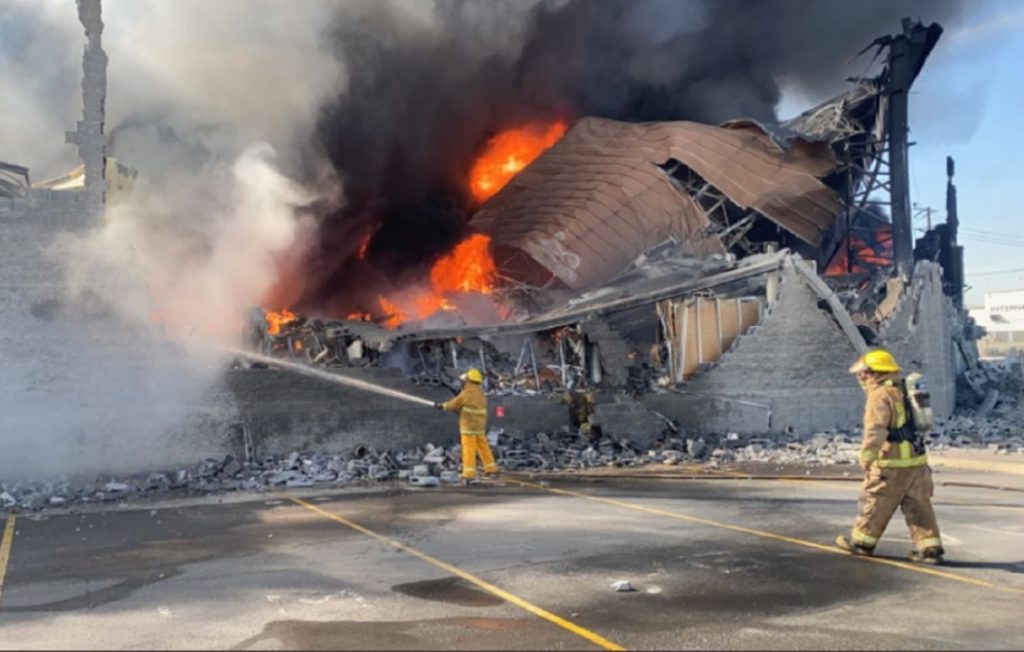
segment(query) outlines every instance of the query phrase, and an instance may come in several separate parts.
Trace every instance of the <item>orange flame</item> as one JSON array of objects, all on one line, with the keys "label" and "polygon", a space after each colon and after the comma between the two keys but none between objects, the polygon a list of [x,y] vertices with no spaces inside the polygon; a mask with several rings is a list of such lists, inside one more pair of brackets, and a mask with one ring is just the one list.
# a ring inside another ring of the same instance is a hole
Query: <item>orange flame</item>
[{"label": "orange flame", "polygon": [[461,293],[491,294],[494,289],[497,268],[490,252],[490,237],[480,234],[474,234],[461,242],[449,253],[440,258],[434,265],[430,274],[430,288],[407,302],[406,310],[384,296],[379,297],[380,306],[387,316],[382,324],[387,328],[396,328],[407,320],[410,312],[420,319],[425,319],[441,311],[451,311],[456,309],[451,300],[454,295]]},{"label": "orange flame", "polygon": [[546,150],[556,143],[566,133],[567,125],[563,120],[548,124],[542,123],[532,123],[523,127],[505,130],[490,140],[474,164],[470,174],[470,186],[473,197],[481,203],[489,199],[500,190],[516,175]]},{"label": "orange flame", "polygon": [[407,320],[407,314],[395,304],[383,296],[378,297],[380,305],[387,318],[381,323],[385,328],[392,329],[396,328]]},{"label": "orange flame", "polygon": [[452,311],[456,309],[445,297],[429,292],[416,298],[415,303],[415,311],[418,318],[425,319],[440,311]]},{"label": "orange flame", "polygon": [[873,243],[855,236],[848,234],[830,263],[822,275],[829,276],[840,276],[852,273],[871,273],[879,268],[893,265],[893,249],[891,229],[884,227],[872,236]]},{"label": "orange flame", "polygon": [[272,311],[267,311],[265,316],[268,327],[268,333],[272,335],[279,334],[283,326],[296,320],[298,316],[286,309],[284,309],[278,312]]},{"label": "orange flame", "polygon": [[345,318],[346,320],[357,321],[362,321],[367,322],[372,320],[372,316],[370,314],[361,312],[355,312],[348,314]]},{"label": "orange flame", "polygon": [[489,295],[493,290],[496,266],[489,249],[490,238],[482,234],[475,234],[459,243],[451,253],[445,255],[436,262],[430,274],[433,291],[438,294],[449,292],[478,292]]}]

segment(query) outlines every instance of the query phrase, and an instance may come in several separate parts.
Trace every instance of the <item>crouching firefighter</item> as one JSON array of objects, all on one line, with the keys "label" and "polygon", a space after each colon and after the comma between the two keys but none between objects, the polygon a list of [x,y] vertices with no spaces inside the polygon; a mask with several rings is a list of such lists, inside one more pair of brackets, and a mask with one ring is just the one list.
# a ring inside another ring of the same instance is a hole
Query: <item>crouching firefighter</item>
[{"label": "crouching firefighter", "polygon": [[860,463],[866,474],[859,499],[859,512],[849,538],[841,536],[836,539],[837,545],[853,554],[871,555],[897,507],[902,509],[915,547],[909,556],[912,561],[935,564],[941,563],[944,552],[936,518],[931,502],[933,483],[925,449],[925,437],[932,424],[931,407],[921,374],[911,374],[905,381],[899,376],[900,367],[890,352],[876,348],[864,354],[850,367],[850,372],[856,375],[866,395]]},{"label": "crouching firefighter", "polygon": [[482,388],[483,376],[478,369],[470,369],[459,377],[463,384],[463,390],[450,401],[443,403],[435,403],[435,407],[447,411],[458,413],[461,439],[461,445],[463,462],[462,479],[465,484],[474,484],[478,482],[476,475],[477,455],[482,460],[485,473],[489,476],[498,474],[498,467],[495,462],[486,436],[487,420],[487,400]]}]

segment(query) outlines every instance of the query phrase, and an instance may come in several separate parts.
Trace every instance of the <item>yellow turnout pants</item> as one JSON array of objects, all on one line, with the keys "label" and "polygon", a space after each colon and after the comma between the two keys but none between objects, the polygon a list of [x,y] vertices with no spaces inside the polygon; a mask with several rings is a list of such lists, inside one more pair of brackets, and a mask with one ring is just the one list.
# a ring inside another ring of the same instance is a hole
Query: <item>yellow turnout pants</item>
[{"label": "yellow turnout pants", "polygon": [[476,477],[477,456],[479,455],[485,472],[490,473],[497,472],[498,468],[485,435],[470,435],[462,434],[461,443],[463,464],[462,477],[467,479]]}]

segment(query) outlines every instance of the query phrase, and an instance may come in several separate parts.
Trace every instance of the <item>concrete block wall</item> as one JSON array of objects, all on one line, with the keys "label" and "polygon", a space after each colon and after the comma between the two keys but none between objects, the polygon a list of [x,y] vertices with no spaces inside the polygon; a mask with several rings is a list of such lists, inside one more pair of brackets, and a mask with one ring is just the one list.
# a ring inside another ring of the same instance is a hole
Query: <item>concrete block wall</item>
[{"label": "concrete block wall", "polygon": [[68,352],[63,330],[33,314],[38,314],[65,296],[65,269],[61,261],[48,253],[59,233],[80,231],[99,220],[85,194],[76,192],[31,191],[26,198],[0,199],[0,324],[0,356],[7,373],[0,373],[0,390],[9,396],[25,389],[25,383],[45,383]]},{"label": "concrete block wall", "polygon": [[930,388],[933,408],[937,417],[947,417],[953,412],[956,399],[956,374],[954,359],[953,329],[958,322],[951,313],[954,309],[948,298],[943,294],[941,266],[928,260],[916,263],[911,284],[904,292],[895,310],[879,329],[881,344],[891,350],[907,373],[914,371],[923,373]]},{"label": "concrete block wall", "polygon": [[[334,453],[347,451],[360,444],[379,449],[413,446],[436,440],[457,431],[457,423],[453,415],[393,398],[323,381],[286,370],[269,368],[227,371],[224,383],[238,403],[240,422],[246,426],[260,455],[286,453],[292,450],[315,449]],[[444,391],[416,388],[406,381],[398,369],[369,369],[345,370],[345,375],[397,388],[433,401],[445,400],[452,395]]]},{"label": "concrete block wall", "polygon": [[748,434],[770,432],[772,423],[771,405],[722,396],[711,396],[682,393],[666,393],[644,395],[640,400],[645,407],[676,421],[684,431],[694,433],[710,433],[719,434],[733,432],[742,432]]},{"label": "concrete block wall", "polygon": [[66,264],[51,248],[62,234],[80,234],[101,223],[95,198],[86,192],[33,190],[24,198],[0,200],[0,443],[0,478],[47,477],[70,474],[124,473],[192,462],[224,452],[228,424],[238,421],[232,395],[208,389],[210,374],[190,369],[177,349],[160,345],[114,319],[107,319],[100,304],[72,305],[67,302]]},{"label": "concrete block wall", "polygon": [[714,366],[696,375],[678,398],[670,394],[648,397],[643,401],[670,417],[678,419],[691,430],[764,433],[770,416],[770,432],[782,432],[789,428],[807,434],[834,427],[848,427],[859,423],[863,406],[863,394],[855,380],[846,370],[858,354],[828,313],[818,306],[819,298],[793,268],[783,270],[778,300],[765,313],[760,324],[736,341],[732,349]]},{"label": "concrete block wall", "polygon": [[[549,433],[570,425],[569,407],[557,399],[538,396],[488,396],[490,413],[489,428],[502,428],[511,435],[528,439],[540,432]],[[503,408],[504,417],[496,417],[497,407]]]},{"label": "concrete block wall", "polygon": [[[292,450],[313,449],[331,452],[347,452],[359,444],[379,449],[414,447],[427,443],[456,443],[458,435],[458,421],[456,415],[397,399],[327,382],[290,371],[270,368],[227,371],[223,387],[232,394],[239,408],[238,423],[246,427],[260,454],[283,454]],[[559,402],[542,397],[514,396],[489,396],[489,428],[503,428],[515,436],[528,437],[540,431],[548,432],[568,424],[568,408]],[[345,375],[413,394],[431,401],[449,400],[453,394],[443,389],[418,387],[409,382],[399,369],[368,368],[343,370]]]},{"label": "concrete block wall", "polygon": [[594,420],[603,433],[619,438],[627,438],[643,446],[651,446],[667,427],[666,422],[656,415],[647,401],[641,402],[625,396],[615,396],[613,401],[595,405]]}]

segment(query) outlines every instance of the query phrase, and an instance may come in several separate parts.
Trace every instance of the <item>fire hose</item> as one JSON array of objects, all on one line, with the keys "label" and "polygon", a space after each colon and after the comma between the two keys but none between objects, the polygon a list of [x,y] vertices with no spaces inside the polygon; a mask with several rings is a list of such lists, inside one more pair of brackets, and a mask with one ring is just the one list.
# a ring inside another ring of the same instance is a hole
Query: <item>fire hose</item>
[{"label": "fire hose", "polygon": [[411,394],[365,381],[287,361],[240,349],[229,348],[225,350],[235,355],[266,364],[286,368],[301,374],[342,385],[430,407],[434,407],[434,402]]}]

